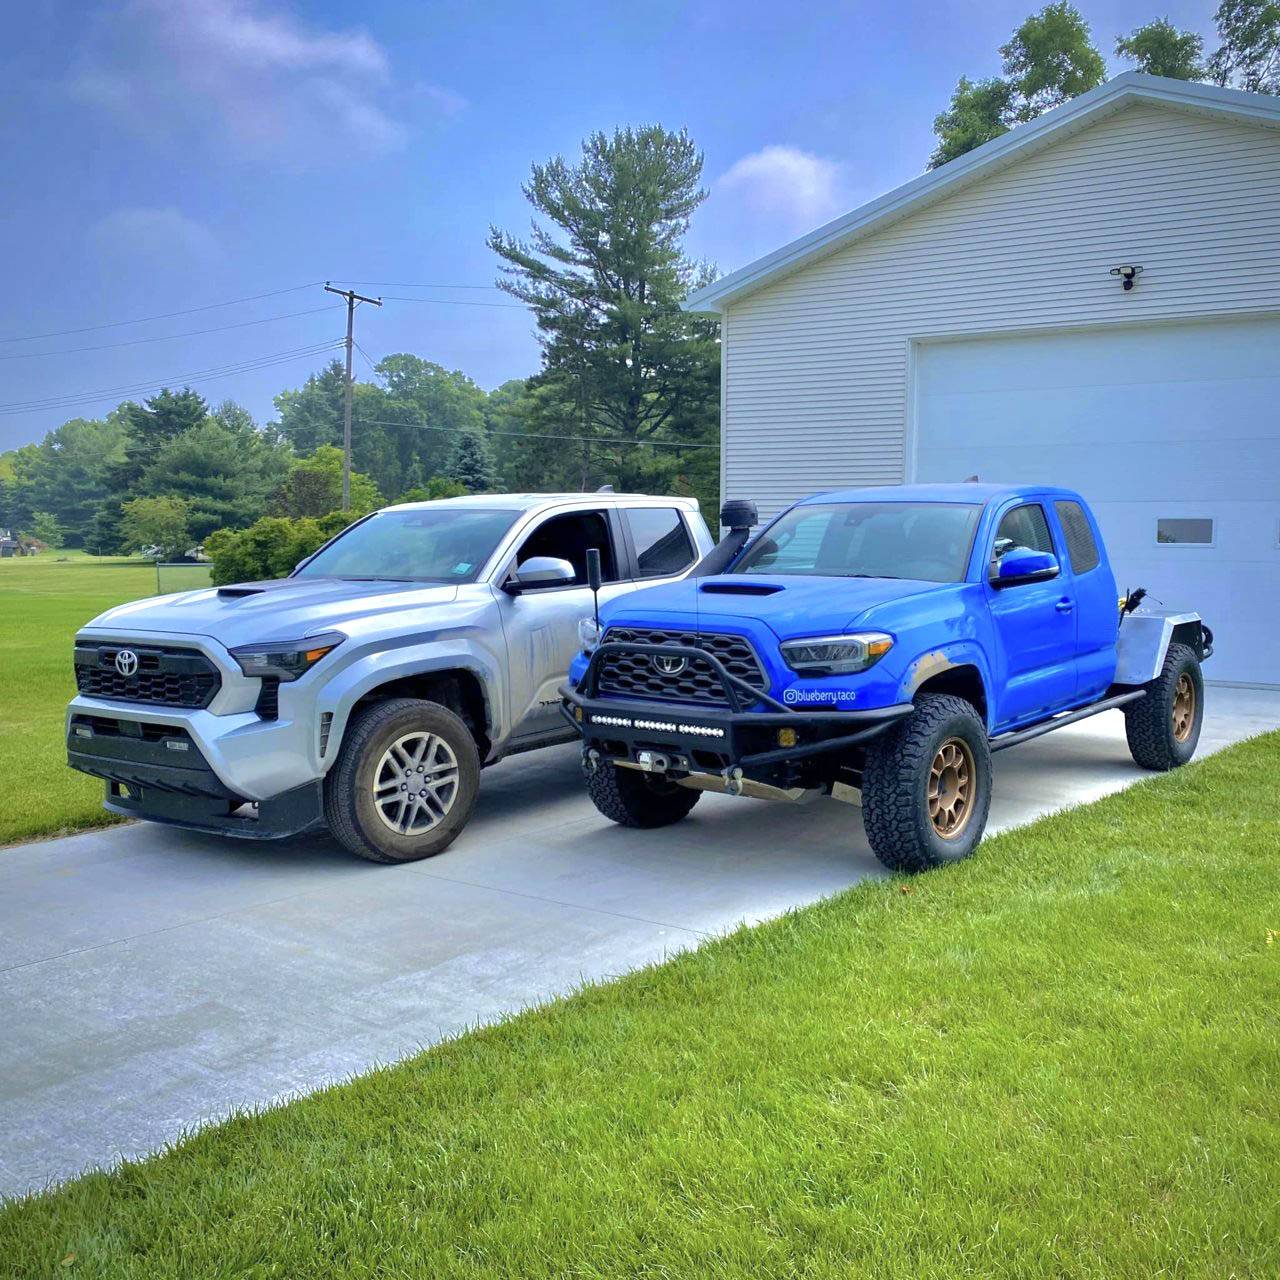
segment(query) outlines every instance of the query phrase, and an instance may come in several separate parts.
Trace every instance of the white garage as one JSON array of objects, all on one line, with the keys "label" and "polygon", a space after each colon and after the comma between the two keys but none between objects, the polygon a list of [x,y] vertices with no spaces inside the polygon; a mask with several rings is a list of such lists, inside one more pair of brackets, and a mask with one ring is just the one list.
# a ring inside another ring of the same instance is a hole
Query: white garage
[{"label": "white garage", "polygon": [[[799,495],[835,487],[917,480],[1032,481],[1067,485],[1083,491],[1099,515],[1121,586],[1145,585],[1159,600],[1199,608],[1218,636],[1210,675],[1219,682],[1279,684],[1274,637],[1280,632],[1280,102],[1273,98],[1129,73],[717,282],[689,300],[691,309],[720,312],[723,335],[723,493],[756,499],[769,515]],[[1127,290],[1117,267],[1138,267]]]},{"label": "white garage", "polygon": [[1219,640],[1211,674],[1223,682],[1275,682],[1275,639],[1280,629],[1280,411],[1280,318],[1180,323],[918,344],[915,355],[916,427],[908,451],[912,478],[943,482],[967,477],[1062,484],[1089,494],[1122,587],[1142,584],[1166,603],[1192,602],[1218,628]]}]

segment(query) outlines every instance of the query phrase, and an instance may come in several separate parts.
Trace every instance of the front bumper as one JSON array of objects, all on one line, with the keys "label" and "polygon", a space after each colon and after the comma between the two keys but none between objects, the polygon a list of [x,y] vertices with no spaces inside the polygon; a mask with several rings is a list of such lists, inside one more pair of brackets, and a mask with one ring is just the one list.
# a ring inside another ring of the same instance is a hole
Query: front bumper
[{"label": "front bumper", "polygon": [[[786,706],[728,671],[716,657],[697,647],[673,644],[653,645],[627,642],[599,644],[576,687],[562,689],[562,712],[588,745],[606,758],[635,762],[642,753],[661,752],[670,771],[729,774],[765,771],[818,755],[832,753],[867,742],[915,711],[911,702],[853,710],[799,710]],[[698,659],[708,664],[721,682],[725,708],[600,696],[598,686],[602,658],[612,652]],[[787,729],[795,739],[790,745],[779,745],[779,732]]]},{"label": "front bumper", "polygon": [[196,738],[182,724],[147,721],[96,711],[77,711],[74,705],[67,724],[68,766],[105,781],[104,807],[120,815],[249,838],[276,838],[296,834],[317,824],[322,818],[321,782],[311,781],[257,802],[227,786],[207,760]]}]

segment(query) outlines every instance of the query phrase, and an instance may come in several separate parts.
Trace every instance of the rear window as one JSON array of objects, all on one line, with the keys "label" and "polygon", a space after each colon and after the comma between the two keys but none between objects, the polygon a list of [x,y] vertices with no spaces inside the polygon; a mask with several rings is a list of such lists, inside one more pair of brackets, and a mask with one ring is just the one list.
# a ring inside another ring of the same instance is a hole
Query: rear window
[{"label": "rear window", "polygon": [[624,511],[635,549],[639,576],[644,577],[666,576],[680,573],[692,563],[695,557],[694,549],[680,512],[673,508],[631,508]]},{"label": "rear window", "polygon": [[1055,508],[1064,532],[1071,570],[1078,575],[1086,573],[1097,567],[1100,562],[1100,554],[1087,516],[1080,504],[1073,501],[1062,500],[1055,503]]}]

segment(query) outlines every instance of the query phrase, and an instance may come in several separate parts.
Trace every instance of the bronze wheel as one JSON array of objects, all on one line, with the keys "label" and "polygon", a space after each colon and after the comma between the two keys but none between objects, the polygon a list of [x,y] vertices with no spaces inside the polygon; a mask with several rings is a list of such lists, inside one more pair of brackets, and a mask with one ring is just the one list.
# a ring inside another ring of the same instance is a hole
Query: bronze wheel
[{"label": "bronze wheel", "polygon": [[1175,740],[1181,743],[1189,740],[1195,720],[1196,706],[1196,693],[1195,686],[1189,673],[1184,670],[1179,676],[1175,689],[1172,711],[1172,726]]},{"label": "bronze wheel", "polygon": [[968,744],[957,736],[945,740],[938,749],[931,766],[928,783],[928,803],[930,820],[937,834],[944,839],[951,840],[960,836],[967,825],[974,806],[975,786],[975,768],[972,752]]}]

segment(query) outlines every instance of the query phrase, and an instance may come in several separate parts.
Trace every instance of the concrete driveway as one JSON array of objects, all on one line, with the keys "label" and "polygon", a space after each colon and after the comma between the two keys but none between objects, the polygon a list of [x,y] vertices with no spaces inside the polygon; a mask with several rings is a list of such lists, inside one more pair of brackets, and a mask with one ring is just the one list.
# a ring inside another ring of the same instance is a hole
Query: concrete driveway
[{"label": "concrete driveway", "polygon": [[[212,1119],[305,1092],[592,981],[656,961],[745,921],[757,922],[881,874],[865,843],[858,809],[829,800],[804,808],[708,795],[688,821],[654,833],[624,831],[600,819],[583,795],[574,747],[514,759],[487,772],[475,821],[451,851],[407,867],[381,867],[356,860],[323,837],[261,844],[201,837],[141,824],[0,851],[0,1195],[13,1196],[98,1165],[145,1153]],[[1112,712],[997,756],[993,830],[1118,790],[1145,776],[1127,758],[1120,713]],[[1212,688],[1201,754],[1280,724],[1280,694]]]}]

